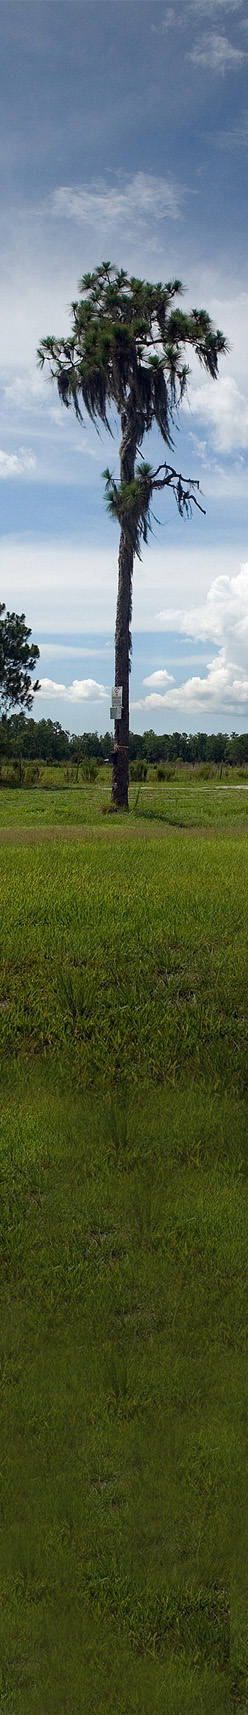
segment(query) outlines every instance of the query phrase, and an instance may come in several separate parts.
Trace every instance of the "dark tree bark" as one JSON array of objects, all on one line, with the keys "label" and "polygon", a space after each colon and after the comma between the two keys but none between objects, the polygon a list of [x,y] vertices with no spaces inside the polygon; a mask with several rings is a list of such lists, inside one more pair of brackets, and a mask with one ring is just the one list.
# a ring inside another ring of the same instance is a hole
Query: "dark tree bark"
[{"label": "dark tree bark", "polygon": [[[118,583],[115,640],[115,684],[122,687],[122,715],[120,720],[115,723],[115,732],[112,777],[112,801],[115,807],[128,810],[129,750],[129,685],[131,642],[132,592],[134,553],[130,539],[124,528],[121,530],[118,563]],[[131,483],[134,477],[137,442],[137,415],[130,397],[127,408],[121,413],[122,440],[120,450],[120,477],[122,482]]]},{"label": "dark tree bark", "polygon": [[132,594],[133,550],[124,532],[121,530],[118,566],[118,586],[115,643],[115,684],[122,687],[122,712],[121,719],[115,722],[115,732],[112,779],[112,800],[116,807],[128,809],[129,749],[129,682],[130,660],[130,629]]}]

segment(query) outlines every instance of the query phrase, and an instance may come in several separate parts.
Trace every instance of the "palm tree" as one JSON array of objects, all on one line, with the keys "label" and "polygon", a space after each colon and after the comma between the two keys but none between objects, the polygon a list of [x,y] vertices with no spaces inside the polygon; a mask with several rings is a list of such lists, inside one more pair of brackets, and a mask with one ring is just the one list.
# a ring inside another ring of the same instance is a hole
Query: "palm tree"
[{"label": "palm tree", "polygon": [[176,279],[166,285],[154,284],[131,277],[124,271],[104,263],[80,281],[80,299],[72,303],[72,332],[67,339],[46,338],[37,352],[41,366],[48,360],[51,377],[57,381],[60,398],[66,407],[73,406],[78,419],[82,420],[81,401],[90,418],[96,423],[100,420],[111,433],[108,411],[116,406],[121,425],[120,478],[118,483],[108,469],[104,472],[108,510],[120,523],[120,534],[115,642],[115,685],[122,688],[122,712],[115,724],[112,794],[114,806],[128,809],[129,683],[131,640],[132,589],[134,556],[140,556],[142,539],[146,542],[151,523],[151,502],[154,491],[169,487],[174,493],[180,514],[191,513],[193,503],[203,511],[197,496],[199,482],[183,477],[166,461],[153,470],[149,463],[135,464],[145,435],[156,422],[165,445],[171,450],[173,417],[185,392],[189,369],[185,359],[186,347],[192,347],[208,374],[215,380],[218,370],[218,356],[227,349],[224,335],[214,328],[206,311],[183,312],[175,301],[183,292],[181,282]]}]

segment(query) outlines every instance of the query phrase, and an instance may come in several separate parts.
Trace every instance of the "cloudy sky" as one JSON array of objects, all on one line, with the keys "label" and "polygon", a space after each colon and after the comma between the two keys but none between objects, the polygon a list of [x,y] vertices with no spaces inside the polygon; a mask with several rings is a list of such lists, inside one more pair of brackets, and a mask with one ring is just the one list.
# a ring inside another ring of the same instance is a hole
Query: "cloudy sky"
[{"label": "cloudy sky", "polygon": [[[49,715],[73,731],[107,730],[113,674],[118,532],[105,513],[102,474],[106,462],[118,466],[118,424],[115,444],[62,409],[55,390],[36,365],[36,345],[49,333],[66,334],[70,324],[69,307],[81,275],[104,257],[151,280],[181,277],[186,287],[184,307],[206,307],[229,340],[229,354],[221,360],[218,383],[206,379],[194,360],[186,401],[175,428],[175,464],[186,474],[200,479],[206,518],[196,512],[189,523],[179,519],[172,496],[163,496],[153,536],[134,572],[132,702],[131,722],[134,730],[248,730],[248,526],[247,503],[248,409],[247,271],[248,23],[245,0],[81,0],[0,0],[1,47],[0,96],[1,247],[0,398],[1,600],[25,615],[40,646],[41,691],[35,699],[34,716]],[[158,456],[158,438],[149,441],[149,457]]]}]

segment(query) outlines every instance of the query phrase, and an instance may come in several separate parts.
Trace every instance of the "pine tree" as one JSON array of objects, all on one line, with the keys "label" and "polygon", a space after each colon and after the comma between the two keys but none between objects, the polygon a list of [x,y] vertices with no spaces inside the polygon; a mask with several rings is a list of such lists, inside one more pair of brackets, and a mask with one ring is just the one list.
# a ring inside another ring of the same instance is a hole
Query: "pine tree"
[{"label": "pine tree", "polygon": [[114,405],[121,424],[120,479],[118,483],[108,468],[104,473],[108,511],[119,521],[120,534],[115,642],[115,684],[122,687],[122,714],[115,726],[112,796],[116,807],[128,808],[129,682],[130,665],[133,568],[135,555],[141,556],[142,539],[145,543],[151,524],[151,503],[154,492],[169,487],[174,494],[180,515],[191,513],[193,504],[203,511],[198,498],[199,482],[184,478],[166,460],[155,469],[142,458],[142,464],[136,462],[145,435],[155,423],[167,448],[172,451],[173,418],[185,392],[189,370],[185,357],[188,348],[192,347],[201,364],[213,379],[217,377],[219,355],[227,349],[223,334],[214,328],[206,310],[184,313],[176,301],[184,289],[177,278],[166,285],[154,284],[131,277],[124,271],[104,263],[80,281],[80,298],[72,304],[72,331],[67,339],[46,338],[37,352],[41,366],[48,360],[51,377],[56,380],[60,397],[66,407],[73,406],[78,419],[82,420],[82,404],[94,424],[101,422],[110,430],[109,412]]},{"label": "pine tree", "polygon": [[4,603],[0,603],[0,706],[3,718],[10,708],[19,705],[31,711],[34,693],[39,689],[39,680],[32,684],[31,674],[39,657],[39,647],[35,644],[30,644],[31,631],[26,624],[25,615],[7,611]]}]

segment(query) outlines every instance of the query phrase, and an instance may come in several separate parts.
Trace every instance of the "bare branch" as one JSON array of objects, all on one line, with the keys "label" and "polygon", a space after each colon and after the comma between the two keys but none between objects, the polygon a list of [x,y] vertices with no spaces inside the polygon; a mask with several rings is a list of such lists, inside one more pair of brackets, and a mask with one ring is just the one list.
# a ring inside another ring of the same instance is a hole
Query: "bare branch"
[{"label": "bare branch", "polygon": [[[200,490],[200,485],[198,479],[185,478],[172,467],[164,463],[158,466],[156,471],[152,472],[151,479],[152,490],[162,490],[166,486],[170,486],[178,498],[178,488],[181,493],[182,504],[188,504],[194,503],[204,516],[206,515],[206,509],[202,507],[195,494],[194,489]],[[159,471],[164,470],[165,474],[163,478],[159,478]]]}]

